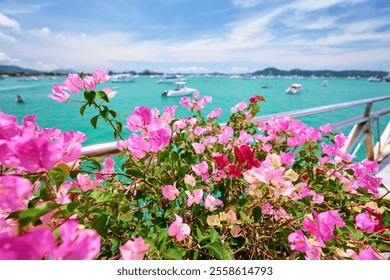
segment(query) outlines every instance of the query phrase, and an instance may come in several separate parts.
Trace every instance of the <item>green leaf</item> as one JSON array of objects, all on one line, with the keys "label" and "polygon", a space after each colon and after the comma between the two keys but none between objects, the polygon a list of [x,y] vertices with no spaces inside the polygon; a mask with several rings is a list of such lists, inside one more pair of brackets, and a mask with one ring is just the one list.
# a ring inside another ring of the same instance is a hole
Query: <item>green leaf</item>
[{"label": "green leaf", "polygon": [[221,260],[225,260],[226,258],[226,256],[224,252],[220,243],[216,242],[212,242],[203,247],[206,248],[214,255],[216,259]]},{"label": "green leaf", "polygon": [[30,223],[34,223],[35,222],[42,216],[59,207],[61,205],[56,203],[51,202],[47,202],[40,205],[34,208],[28,209],[19,213],[19,217],[21,226],[24,226]]},{"label": "green leaf", "polygon": [[220,239],[220,237],[218,233],[215,229],[211,229],[209,230],[210,234],[210,242],[213,243]]},{"label": "green leaf", "polygon": [[90,121],[91,124],[96,130],[97,126],[97,122],[100,115],[95,115],[97,116],[92,117]]},{"label": "green leaf", "polygon": [[112,193],[105,191],[106,192],[99,190],[93,190],[90,195],[90,197],[96,200],[96,202],[101,203],[111,202],[118,203],[118,201],[117,199],[113,197]]},{"label": "green leaf", "polygon": [[122,131],[122,123],[117,121],[116,124],[116,129],[114,133],[114,138],[115,138],[119,137]]},{"label": "green leaf", "polygon": [[86,101],[87,101],[89,106],[92,105],[96,97],[96,92],[91,90],[88,90],[84,92],[84,96]]},{"label": "green leaf", "polygon": [[97,214],[93,216],[92,221],[92,225],[91,223],[92,228],[94,228],[99,234],[103,234],[106,230],[107,218],[108,216],[105,214]]},{"label": "green leaf", "polygon": [[70,168],[65,164],[59,164],[56,166],[48,173],[50,180],[52,180],[55,184],[57,188],[58,189],[66,179],[69,174],[70,170]]},{"label": "green leaf", "polygon": [[80,112],[81,116],[83,116],[85,111],[88,104],[87,102],[86,105],[85,103],[82,107],[81,105]]},{"label": "green leaf", "polygon": [[260,220],[262,216],[262,212],[260,207],[258,206],[257,206],[252,210],[252,214],[254,218],[254,222],[256,223]]},{"label": "green leaf", "polygon": [[381,222],[383,227],[385,228],[389,226],[390,226],[390,210],[386,209],[383,213],[382,215]]},{"label": "green leaf", "polygon": [[169,248],[166,254],[165,253],[165,257],[166,259],[175,260],[181,260],[182,258],[178,252],[174,249],[173,248]]},{"label": "green leaf", "polygon": [[110,113],[112,117],[115,118],[117,115],[116,111],[113,110],[109,110],[109,115]]},{"label": "green leaf", "polygon": [[157,247],[159,251],[163,251],[164,250],[166,246],[166,242],[168,237],[168,233],[167,229],[161,229],[158,236],[157,241]]},{"label": "green leaf", "polygon": [[109,100],[106,93],[103,91],[99,91],[96,93],[96,97],[101,100],[107,102],[109,102]]},{"label": "green leaf", "polygon": [[131,175],[137,178],[141,178],[142,176],[142,172],[139,171],[134,169],[128,169],[126,170],[126,174],[127,174]]}]

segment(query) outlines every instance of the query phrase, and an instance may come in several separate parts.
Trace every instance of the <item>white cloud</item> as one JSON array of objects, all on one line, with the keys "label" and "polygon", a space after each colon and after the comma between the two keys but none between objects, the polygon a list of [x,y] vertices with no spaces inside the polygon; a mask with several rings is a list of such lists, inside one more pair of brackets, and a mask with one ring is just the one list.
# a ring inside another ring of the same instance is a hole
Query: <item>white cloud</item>
[{"label": "white cloud", "polygon": [[30,30],[29,33],[34,36],[41,37],[47,37],[51,35],[51,32],[49,28],[47,27],[42,27],[41,29],[35,30]]},{"label": "white cloud", "polygon": [[17,40],[13,37],[0,31],[0,42],[13,43],[17,42]]},{"label": "white cloud", "polygon": [[317,1],[309,0],[299,0],[290,5],[292,6],[291,7],[298,10],[307,11],[312,11],[321,9],[328,8],[335,5],[344,3],[345,4],[353,4],[361,2],[363,2],[366,0],[315,0]]},{"label": "white cloud", "polygon": [[20,31],[20,24],[15,20],[8,17],[1,13],[0,14],[0,27],[4,27],[9,28],[15,31]]},{"label": "white cloud", "polygon": [[211,71],[205,67],[193,66],[189,66],[187,67],[176,67],[170,68],[170,72],[181,73],[206,73]]},{"label": "white cloud", "polygon": [[0,62],[13,63],[18,62],[16,61],[20,61],[18,59],[14,59],[10,57],[5,53],[0,51]]}]

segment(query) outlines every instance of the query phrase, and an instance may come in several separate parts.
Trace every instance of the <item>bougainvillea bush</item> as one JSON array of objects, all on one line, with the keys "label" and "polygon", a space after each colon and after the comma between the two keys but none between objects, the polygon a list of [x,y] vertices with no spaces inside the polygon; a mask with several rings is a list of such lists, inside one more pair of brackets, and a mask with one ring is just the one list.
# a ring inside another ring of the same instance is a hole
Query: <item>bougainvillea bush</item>
[{"label": "bougainvillea bush", "polygon": [[202,115],[202,110],[213,98],[195,93],[193,97],[182,97],[180,105],[189,108],[189,118],[175,118],[176,106],[166,107],[161,111],[143,106],[135,108],[123,124],[117,119],[117,113],[109,108],[110,100],[117,93],[108,88],[98,90],[109,78],[104,71],[98,70],[92,75],[71,73],[62,84],[54,86],[50,97],[59,102],[82,102],[81,115],[87,110],[95,111],[96,115],[89,120],[96,129],[98,122],[107,122],[113,129],[120,154],[97,157],[88,157],[81,154],[82,143],[87,137],[81,132],[63,132],[56,128],[44,129],[37,126],[34,116],[26,116],[20,125],[14,116],[0,112],[0,259],[202,259],[234,259],[243,260],[266,259],[381,259],[390,246],[390,202],[383,197],[389,192],[373,174],[379,169],[377,163],[366,160],[357,163],[343,148],[347,138],[341,133],[331,132],[328,124],[315,129],[287,116],[257,123],[252,120],[258,114],[263,97],[254,96],[247,103],[241,102],[231,109],[230,119],[223,127],[217,123],[222,110],[218,107],[206,116]]}]

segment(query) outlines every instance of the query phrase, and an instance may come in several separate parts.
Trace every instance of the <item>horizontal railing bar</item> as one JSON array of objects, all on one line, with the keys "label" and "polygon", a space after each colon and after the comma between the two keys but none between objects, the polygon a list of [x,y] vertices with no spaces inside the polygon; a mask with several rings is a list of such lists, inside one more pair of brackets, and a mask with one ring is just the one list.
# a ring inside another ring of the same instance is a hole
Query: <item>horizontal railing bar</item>
[{"label": "horizontal railing bar", "polygon": [[[255,117],[253,121],[258,122],[267,120],[285,115],[295,118],[317,114],[361,105],[377,102],[390,99],[390,96],[383,96],[385,97],[380,97],[361,100],[329,105],[321,106],[307,109],[303,109],[279,113],[263,116]],[[107,142],[109,143],[96,144],[88,146],[82,148],[82,154],[88,156],[102,156],[112,154],[116,154],[120,151],[117,148],[117,142]],[[333,124],[332,129],[335,130],[351,125],[364,122],[368,120],[390,112],[390,108],[386,108],[372,113],[367,117],[362,116],[349,119],[344,121],[338,122]],[[220,125],[225,127],[226,123]]]}]

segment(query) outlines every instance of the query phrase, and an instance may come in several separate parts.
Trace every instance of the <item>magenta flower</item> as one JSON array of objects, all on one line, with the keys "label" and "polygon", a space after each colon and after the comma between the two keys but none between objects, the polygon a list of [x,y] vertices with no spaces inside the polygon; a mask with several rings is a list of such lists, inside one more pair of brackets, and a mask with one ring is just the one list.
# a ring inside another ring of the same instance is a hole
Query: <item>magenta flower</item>
[{"label": "magenta flower", "polygon": [[299,228],[298,230],[297,230],[289,235],[288,237],[288,241],[294,243],[292,244],[291,245],[291,250],[295,250],[303,253],[307,251],[308,249],[309,244],[307,238]]},{"label": "magenta flower", "polygon": [[68,74],[67,79],[60,85],[64,87],[74,94],[77,94],[84,86],[84,82],[78,74]]},{"label": "magenta flower", "polygon": [[356,224],[358,229],[363,231],[367,233],[371,233],[374,232],[375,227],[379,224],[379,221],[371,217],[371,215],[366,211],[362,213],[357,215],[355,218]]},{"label": "magenta flower", "polygon": [[320,132],[325,133],[323,134],[327,134],[331,132],[331,128],[329,122],[328,124],[321,126],[320,127]]},{"label": "magenta flower", "polygon": [[171,236],[175,236],[177,241],[181,241],[185,239],[190,233],[190,226],[189,228],[188,224],[184,223],[183,222],[182,218],[175,214],[175,220],[170,226],[168,229],[168,235]]},{"label": "magenta flower", "polygon": [[221,155],[214,156],[213,159],[214,161],[218,167],[225,167],[228,163],[229,162],[228,157],[224,154],[219,154]]},{"label": "magenta flower", "polygon": [[321,254],[321,249],[317,247],[310,244],[309,244],[307,249],[305,259],[308,260],[320,260]]},{"label": "magenta flower", "polygon": [[242,169],[238,167],[234,164],[230,164],[226,167],[228,167],[229,177],[232,178],[240,178],[242,174]]},{"label": "magenta flower", "polygon": [[27,206],[22,202],[30,195],[32,191],[33,187],[31,183],[28,179],[17,176],[11,175],[6,174],[6,175],[0,177],[0,210],[6,211],[10,210],[14,211],[15,210],[21,210]]},{"label": "magenta flower", "polygon": [[49,94],[48,97],[49,97],[56,101],[60,103],[64,103],[65,102],[69,99],[70,95],[68,94],[66,90],[67,88],[63,86],[59,86],[55,84],[52,89],[52,93],[54,94]]},{"label": "magenta flower", "polygon": [[202,204],[201,203],[203,199],[203,190],[201,189],[196,189],[192,191],[193,192],[187,190],[187,191],[184,192],[186,193],[188,198],[187,201],[187,206],[190,207],[193,203],[200,204]]},{"label": "magenta flower", "polygon": [[61,243],[58,248],[54,251],[52,255],[53,259],[62,260],[91,260],[96,258],[99,254],[101,245],[100,238],[99,234],[93,229],[86,229],[75,220],[68,220],[60,226],[60,233]]},{"label": "magenta flower", "polygon": [[169,200],[174,200],[179,196],[180,192],[176,187],[176,182],[174,182],[173,185],[167,185],[162,188],[162,192],[163,196]]},{"label": "magenta flower", "polygon": [[56,248],[56,240],[50,228],[48,227],[39,227],[18,237],[11,236],[6,234],[0,234],[0,260],[41,260],[49,256]]},{"label": "magenta flower", "polygon": [[219,199],[217,199],[213,196],[209,194],[206,198],[205,201],[204,205],[206,209],[210,211],[213,211],[217,208],[215,207],[222,204],[222,201]]},{"label": "magenta flower", "polygon": [[145,243],[145,242],[142,237],[135,238],[133,235],[132,239],[134,240],[129,240],[120,248],[121,256],[120,260],[142,260],[144,256],[144,254],[149,248],[149,244]]},{"label": "magenta flower", "polygon": [[294,153],[289,153],[281,152],[280,154],[280,158],[281,164],[283,164],[290,165],[294,163],[294,157],[295,157]]},{"label": "magenta flower", "polygon": [[378,254],[370,247],[361,251],[360,251],[358,255],[354,257],[357,260],[381,260],[382,258],[378,256]]},{"label": "magenta flower", "polygon": [[188,108],[190,110],[192,110],[193,106],[192,102],[191,104],[191,100],[188,96],[184,96],[186,97],[181,98],[180,103],[182,106]]}]

